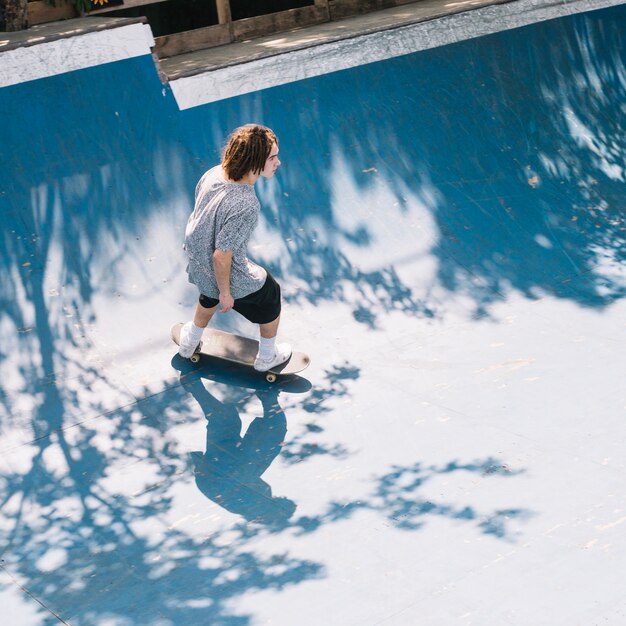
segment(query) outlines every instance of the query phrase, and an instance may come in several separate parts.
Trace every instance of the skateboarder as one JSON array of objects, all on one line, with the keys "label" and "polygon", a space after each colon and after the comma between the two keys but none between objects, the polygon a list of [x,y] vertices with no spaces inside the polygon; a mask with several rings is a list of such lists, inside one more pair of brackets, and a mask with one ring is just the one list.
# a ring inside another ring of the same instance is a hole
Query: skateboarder
[{"label": "skateboarder", "polygon": [[271,180],[279,166],[278,141],[272,130],[260,125],[250,124],[236,129],[229,137],[221,162],[203,175],[196,187],[194,209],[187,223],[184,247],[188,257],[187,271],[190,282],[198,287],[200,294],[193,320],[185,324],[181,331],[179,353],[184,358],[191,357],[200,341],[202,334],[218,307],[222,313],[233,309],[260,326],[259,351],[253,367],[259,371],[266,371],[286,361],[291,355],[291,345],[276,343],[281,311],[281,293],[279,285],[267,270],[249,260],[247,256],[248,242],[258,221],[260,206],[253,186],[261,176]]}]

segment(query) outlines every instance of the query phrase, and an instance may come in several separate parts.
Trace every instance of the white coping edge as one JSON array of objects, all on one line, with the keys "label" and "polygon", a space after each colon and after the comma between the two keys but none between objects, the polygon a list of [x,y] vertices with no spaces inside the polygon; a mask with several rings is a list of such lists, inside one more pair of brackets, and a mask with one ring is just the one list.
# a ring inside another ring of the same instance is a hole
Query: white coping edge
[{"label": "white coping edge", "polygon": [[289,52],[170,81],[170,85],[179,107],[182,110],[300,80],[424,50],[485,35],[516,28],[551,19],[625,3],[626,0],[517,0],[505,4],[493,5],[431,20]]},{"label": "white coping edge", "polygon": [[142,23],[137,23],[70,37],[0,52],[0,88],[25,82],[112,62],[149,54],[155,42],[150,27]]}]

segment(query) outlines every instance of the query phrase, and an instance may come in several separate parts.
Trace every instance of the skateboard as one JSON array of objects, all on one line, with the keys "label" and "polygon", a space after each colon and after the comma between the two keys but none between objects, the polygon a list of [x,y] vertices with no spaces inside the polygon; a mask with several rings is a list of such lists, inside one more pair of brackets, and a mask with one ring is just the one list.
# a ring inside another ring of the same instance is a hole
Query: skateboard
[{"label": "skateboard", "polygon": [[[259,343],[255,340],[215,329],[206,328],[203,332],[201,341],[190,360],[195,364],[199,361],[201,355],[210,356],[243,365],[253,367],[258,350]],[[299,373],[308,367],[310,360],[309,356],[301,352],[294,351],[287,361],[266,372],[261,372],[270,384],[277,380],[278,375],[287,375]],[[179,346],[182,323],[177,323],[171,327],[171,339]]]}]

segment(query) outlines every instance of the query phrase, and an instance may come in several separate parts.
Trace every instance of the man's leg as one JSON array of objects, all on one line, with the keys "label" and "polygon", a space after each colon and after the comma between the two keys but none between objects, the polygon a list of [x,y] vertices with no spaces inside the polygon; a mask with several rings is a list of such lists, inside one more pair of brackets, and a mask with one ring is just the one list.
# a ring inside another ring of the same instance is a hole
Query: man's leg
[{"label": "man's leg", "polygon": [[287,360],[291,355],[291,346],[288,344],[276,344],[276,338],[280,321],[280,314],[274,321],[267,323],[259,324],[261,337],[259,343],[259,351],[254,365],[255,369],[262,371],[266,371]]},{"label": "man's leg", "polygon": [[261,337],[268,339],[276,338],[280,321],[280,316],[271,322],[259,325]]},{"label": "man's leg", "polygon": [[181,330],[179,353],[183,358],[190,358],[195,351],[201,339],[203,330],[205,329],[218,307],[218,305],[210,307],[206,307],[199,303],[196,306],[193,321],[185,324]]},{"label": "man's leg", "polygon": [[209,323],[218,307],[218,305],[210,308],[206,308],[199,303],[196,306],[193,322],[196,327],[205,328]]},{"label": "man's leg", "polygon": [[[280,322],[281,300],[281,288],[268,271],[266,280],[262,288],[258,291],[235,301],[234,309],[252,322],[259,324],[260,332],[259,351],[256,358],[254,368],[260,371],[266,371],[282,363],[290,358],[292,348],[287,344],[276,344],[276,339]],[[258,322],[275,316],[271,322]]]}]

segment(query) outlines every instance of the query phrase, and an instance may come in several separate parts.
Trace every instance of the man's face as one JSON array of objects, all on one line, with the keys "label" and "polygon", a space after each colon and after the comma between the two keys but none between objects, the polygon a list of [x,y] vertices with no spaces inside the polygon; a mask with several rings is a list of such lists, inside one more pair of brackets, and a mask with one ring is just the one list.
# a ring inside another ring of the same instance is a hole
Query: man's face
[{"label": "man's face", "polygon": [[261,175],[267,179],[271,179],[274,175],[277,169],[281,163],[278,158],[278,152],[279,152],[277,144],[273,143],[269,156],[261,173]]}]

